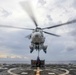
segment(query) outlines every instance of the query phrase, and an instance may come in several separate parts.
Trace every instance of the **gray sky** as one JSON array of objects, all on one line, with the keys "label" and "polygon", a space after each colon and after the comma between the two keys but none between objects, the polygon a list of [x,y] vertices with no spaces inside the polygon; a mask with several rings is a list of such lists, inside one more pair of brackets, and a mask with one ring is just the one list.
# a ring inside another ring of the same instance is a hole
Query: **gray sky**
[{"label": "gray sky", "polygon": [[[36,18],[39,25],[39,27],[43,27],[52,26],[56,24],[64,23],[71,20],[76,19],[76,0],[29,0],[30,4],[31,3],[33,10],[34,13]],[[45,44],[48,45],[47,54],[46,54],[42,51],[41,50],[40,55],[41,59],[45,59],[47,61],[54,61],[71,60],[75,60],[76,58],[76,25],[75,25],[76,23],[72,24],[71,24],[64,26],[52,29],[46,30],[47,31],[61,35],[61,37],[56,37],[45,34],[46,40]],[[31,33],[31,31],[25,30],[16,29],[10,28],[12,29],[6,28],[0,28],[0,59],[4,59],[9,60],[11,59],[16,60],[16,59],[29,61],[29,60],[34,59],[36,59],[37,55],[37,51],[34,51],[31,55],[30,53],[29,44],[30,46],[30,40],[24,37]],[[26,12],[25,12],[20,4],[20,3],[22,0],[0,0],[0,25],[8,25],[12,26],[23,27],[34,28],[35,26],[34,24]],[[28,0],[23,0],[25,1],[27,1]]]}]

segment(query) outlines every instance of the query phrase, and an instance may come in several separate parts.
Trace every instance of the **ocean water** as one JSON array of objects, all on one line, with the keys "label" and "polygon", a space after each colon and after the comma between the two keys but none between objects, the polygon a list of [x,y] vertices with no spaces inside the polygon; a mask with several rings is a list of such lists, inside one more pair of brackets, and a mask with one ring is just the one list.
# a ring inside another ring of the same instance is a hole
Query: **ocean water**
[{"label": "ocean water", "polygon": [[[31,64],[31,61],[0,61],[0,63],[5,64]],[[45,64],[70,64],[71,63],[72,64],[76,64],[76,62],[70,61],[45,61]]]},{"label": "ocean water", "polygon": [[30,62],[28,61],[0,61],[0,63],[7,64],[30,64]]},{"label": "ocean water", "polygon": [[[0,59],[0,63],[5,64],[3,63],[8,64],[31,64],[31,60],[26,60],[14,59],[6,59],[8,60],[4,59]],[[45,59],[45,64],[67,64],[71,63],[72,64],[76,64],[76,61],[75,60],[69,61],[46,61]]]}]

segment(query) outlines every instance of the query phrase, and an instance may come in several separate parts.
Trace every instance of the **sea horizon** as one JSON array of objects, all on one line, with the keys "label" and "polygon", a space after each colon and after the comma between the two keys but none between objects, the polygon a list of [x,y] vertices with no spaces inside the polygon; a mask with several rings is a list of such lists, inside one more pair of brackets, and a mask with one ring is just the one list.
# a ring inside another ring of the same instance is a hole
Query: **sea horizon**
[{"label": "sea horizon", "polygon": [[[0,64],[31,64],[31,61],[26,61],[16,60],[18,61],[14,60],[0,60]],[[76,61],[45,61],[45,64],[76,64]]]}]

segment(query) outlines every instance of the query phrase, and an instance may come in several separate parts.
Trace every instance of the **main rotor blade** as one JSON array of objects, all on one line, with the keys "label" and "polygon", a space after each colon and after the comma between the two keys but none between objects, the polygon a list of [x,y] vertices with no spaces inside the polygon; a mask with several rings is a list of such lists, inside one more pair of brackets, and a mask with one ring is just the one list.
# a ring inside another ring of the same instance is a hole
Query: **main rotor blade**
[{"label": "main rotor blade", "polygon": [[33,21],[36,27],[38,26],[37,22],[32,9],[31,7],[31,3],[30,5],[28,1],[23,1],[25,2],[20,2],[20,3],[23,8],[27,13]]},{"label": "main rotor blade", "polygon": [[60,37],[60,35],[55,34],[44,31],[43,32],[50,35],[52,35],[58,37]]},{"label": "main rotor blade", "polygon": [[76,18],[75,20],[69,21],[65,23],[60,24],[48,27],[42,28],[43,29],[49,29],[54,28],[65,25],[69,24],[76,23]]},{"label": "main rotor blade", "polygon": [[33,30],[35,29],[27,28],[17,27],[5,25],[0,25],[0,27],[9,28],[13,28],[20,29],[29,30]]}]

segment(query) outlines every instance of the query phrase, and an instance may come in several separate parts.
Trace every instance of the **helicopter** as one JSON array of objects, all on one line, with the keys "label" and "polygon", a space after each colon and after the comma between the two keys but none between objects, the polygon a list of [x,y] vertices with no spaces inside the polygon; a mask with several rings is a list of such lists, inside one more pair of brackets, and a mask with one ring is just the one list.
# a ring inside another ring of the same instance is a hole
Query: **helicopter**
[{"label": "helicopter", "polygon": [[33,12],[31,7],[29,3],[27,1],[26,3],[22,2],[23,3],[20,3],[23,8],[27,13],[33,22],[34,22],[35,28],[26,28],[18,27],[7,25],[0,25],[0,27],[10,28],[14,28],[28,30],[32,30],[32,33],[26,37],[30,39],[31,39],[31,45],[29,46],[30,50],[30,54],[31,53],[35,50],[39,50],[37,51],[43,50],[45,54],[46,52],[47,54],[47,45],[44,45],[45,41],[45,38],[44,33],[47,34],[58,37],[60,37],[60,35],[55,34],[45,31],[45,29],[50,29],[55,28],[66,25],[74,23],[76,23],[76,19],[69,21],[65,23],[55,25],[47,27],[42,28],[38,26],[38,24],[36,20]]}]

